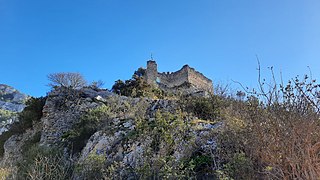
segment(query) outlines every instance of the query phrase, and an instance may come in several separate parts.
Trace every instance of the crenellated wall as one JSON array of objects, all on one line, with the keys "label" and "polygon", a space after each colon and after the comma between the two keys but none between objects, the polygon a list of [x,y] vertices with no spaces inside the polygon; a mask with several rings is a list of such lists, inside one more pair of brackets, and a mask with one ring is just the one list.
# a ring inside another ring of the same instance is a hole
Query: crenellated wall
[{"label": "crenellated wall", "polygon": [[179,70],[175,72],[169,73],[159,73],[157,70],[157,65],[155,61],[148,61],[147,65],[146,74],[147,83],[156,85],[160,83],[160,84],[164,85],[169,88],[171,88],[179,86],[185,83],[189,83],[195,87],[200,90],[204,90],[209,92],[213,92],[213,88],[212,81],[206,77],[201,73],[192,68],[187,65],[183,66],[182,69]]},{"label": "crenellated wall", "polygon": [[171,73],[158,73],[158,77],[160,81],[160,83],[164,84],[168,87],[171,88],[177,86],[178,86],[186,82],[188,82],[188,68],[184,67],[178,71]]}]

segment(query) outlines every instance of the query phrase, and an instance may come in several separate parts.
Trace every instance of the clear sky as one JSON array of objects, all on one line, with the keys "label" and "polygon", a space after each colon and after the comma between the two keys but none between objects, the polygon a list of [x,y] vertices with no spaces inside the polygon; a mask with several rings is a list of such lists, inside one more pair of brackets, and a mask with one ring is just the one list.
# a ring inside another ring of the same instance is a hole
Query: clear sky
[{"label": "clear sky", "polygon": [[188,64],[212,79],[214,83],[219,82],[228,83],[232,80],[239,81],[248,86],[254,86],[257,81],[257,68],[256,54],[260,58],[263,75],[270,76],[266,68],[274,65],[277,75],[281,70],[285,79],[307,73],[310,65],[314,78],[320,78],[320,0],[314,0],[140,0],[4,0],[0,0],[0,64],[1,68],[0,83],[8,84],[28,94],[35,96],[45,95],[48,90],[47,74],[55,72],[81,72],[88,81],[101,80],[105,82],[105,87],[110,88],[116,79],[129,79],[134,71],[141,66],[145,66],[152,52],[158,63],[159,71],[175,71],[181,68],[184,64]]}]

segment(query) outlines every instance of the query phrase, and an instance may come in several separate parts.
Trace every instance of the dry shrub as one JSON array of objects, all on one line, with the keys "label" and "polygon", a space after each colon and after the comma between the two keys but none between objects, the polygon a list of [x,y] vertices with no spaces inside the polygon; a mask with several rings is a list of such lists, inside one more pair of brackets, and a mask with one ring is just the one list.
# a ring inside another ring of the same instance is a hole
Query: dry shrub
[{"label": "dry shrub", "polygon": [[41,179],[52,180],[59,180],[70,179],[72,172],[73,168],[72,163],[69,159],[64,156],[62,150],[57,148],[40,146],[37,144],[35,144],[24,153],[24,160],[20,163],[19,168],[18,175],[18,179],[26,179],[37,180]]},{"label": "dry shrub", "polygon": [[283,111],[282,115],[278,114],[273,117],[274,113],[267,114],[268,117],[263,117],[259,123],[252,124],[251,140],[248,151],[252,153],[252,156],[260,162],[260,170],[268,176],[275,179],[315,179],[320,176],[320,126],[318,118],[311,116],[299,117]]},{"label": "dry shrub", "polygon": [[17,168],[12,166],[8,167],[1,167],[0,170],[0,178],[1,180],[10,179],[16,179]]},{"label": "dry shrub", "polygon": [[[259,80],[259,91],[246,92],[250,95],[247,101],[233,100],[228,108],[222,109],[222,115],[225,120],[224,127],[218,134],[218,145],[216,158],[218,163],[218,169],[236,179],[258,179],[318,179],[320,175],[320,106],[319,85],[313,80],[306,76],[301,80],[297,77],[289,81],[285,87],[283,84],[277,85],[272,71],[273,83],[267,83]],[[245,157],[252,166],[252,174],[248,176],[248,172],[243,172],[235,174],[228,168],[235,155],[243,152]]]},{"label": "dry shrub", "polygon": [[[221,166],[217,168],[224,169],[232,177],[237,179],[258,178],[264,177],[274,179],[317,179],[320,175],[320,124],[319,117],[316,113],[311,113],[303,115],[280,108],[263,107],[251,101],[243,103],[234,102],[233,105],[223,111],[224,118],[225,118],[224,128],[218,132],[218,144],[217,153],[215,159]],[[235,170],[234,167],[241,167],[237,164],[233,163],[235,155],[244,152],[244,161],[253,166],[247,168],[246,172],[236,173],[239,169]],[[234,166],[230,168],[230,163]]]}]

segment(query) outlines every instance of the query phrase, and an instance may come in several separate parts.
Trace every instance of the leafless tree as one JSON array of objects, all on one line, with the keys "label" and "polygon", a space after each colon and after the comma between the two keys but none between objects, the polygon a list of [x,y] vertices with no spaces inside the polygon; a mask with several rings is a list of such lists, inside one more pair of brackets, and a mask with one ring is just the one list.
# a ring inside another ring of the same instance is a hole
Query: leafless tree
[{"label": "leafless tree", "polygon": [[104,84],[105,83],[101,80],[97,80],[99,81],[93,81],[90,85],[91,87],[97,89],[102,88],[102,87]]},{"label": "leafless tree", "polygon": [[83,87],[86,85],[86,81],[83,76],[79,73],[67,72],[63,72],[59,73],[53,73],[48,75],[47,77],[50,82],[51,80],[51,83],[49,83],[49,86],[54,87],[56,86],[67,87],[74,89],[78,89]]}]

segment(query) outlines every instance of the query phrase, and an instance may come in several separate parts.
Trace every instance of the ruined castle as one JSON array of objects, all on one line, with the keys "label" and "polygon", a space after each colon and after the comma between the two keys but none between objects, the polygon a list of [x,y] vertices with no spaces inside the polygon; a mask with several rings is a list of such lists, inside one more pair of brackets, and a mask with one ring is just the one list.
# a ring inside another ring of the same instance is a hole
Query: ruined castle
[{"label": "ruined castle", "polygon": [[159,85],[164,86],[167,88],[173,88],[181,86],[187,84],[191,85],[194,88],[200,91],[213,92],[213,87],[212,80],[211,80],[206,77],[201,73],[192,68],[187,65],[185,65],[179,70],[175,72],[169,73],[170,72],[164,73],[159,73],[157,69],[157,64],[154,60],[149,60],[148,62],[147,60],[146,77],[146,81],[150,84],[154,85],[159,86]]}]

